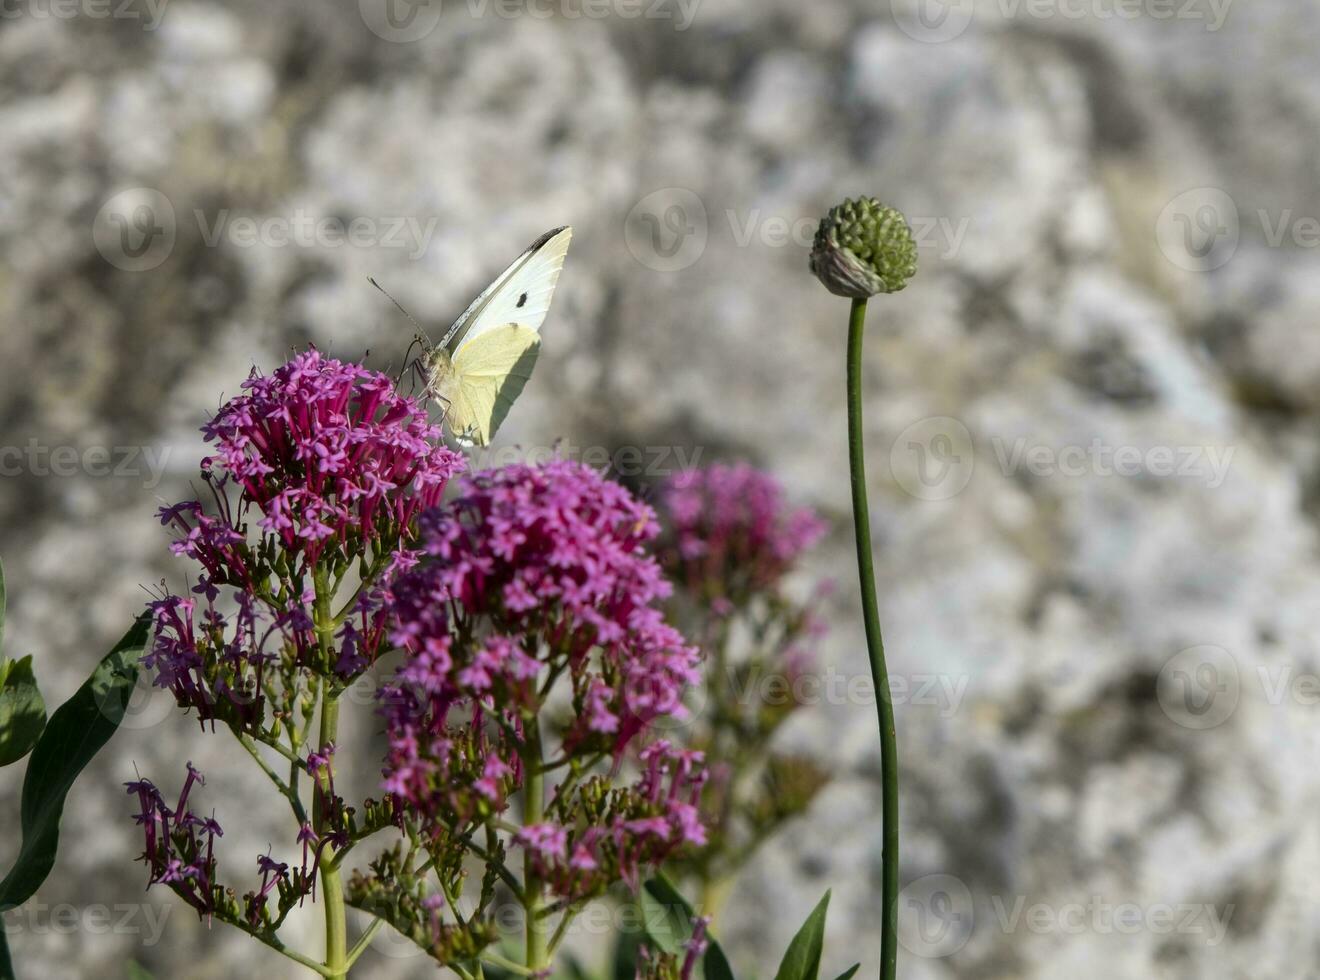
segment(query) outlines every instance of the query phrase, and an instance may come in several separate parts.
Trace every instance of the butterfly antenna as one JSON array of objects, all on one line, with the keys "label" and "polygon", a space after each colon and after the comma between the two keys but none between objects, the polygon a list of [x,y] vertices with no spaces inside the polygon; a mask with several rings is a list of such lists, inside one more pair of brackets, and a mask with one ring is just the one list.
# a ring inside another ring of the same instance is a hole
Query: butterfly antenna
[{"label": "butterfly antenna", "polygon": [[372,277],[367,277],[370,283],[391,301],[396,308],[418,329],[418,338],[424,340],[427,346],[432,346],[421,324],[387,291]]},{"label": "butterfly antenna", "polygon": [[396,389],[401,382],[404,375],[409,369],[418,367],[418,362],[421,358],[412,358],[412,352],[414,348],[420,345],[425,353],[427,349],[427,342],[420,334],[415,336],[406,351],[400,371],[395,380]]}]

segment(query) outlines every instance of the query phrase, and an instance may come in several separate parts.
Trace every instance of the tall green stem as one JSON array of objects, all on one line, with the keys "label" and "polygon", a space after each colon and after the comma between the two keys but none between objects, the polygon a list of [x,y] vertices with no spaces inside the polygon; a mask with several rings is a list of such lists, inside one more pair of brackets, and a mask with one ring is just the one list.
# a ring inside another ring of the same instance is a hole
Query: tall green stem
[{"label": "tall green stem", "polygon": [[897,960],[897,901],[899,886],[898,847],[898,767],[895,723],[876,596],[867,494],[863,436],[862,353],[867,299],[853,299],[850,315],[847,360],[848,427],[851,486],[860,587],[868,654],[876,692],[881,750],[883,841],[882,854],[881,980],[894,980]]},{"label": "tall green stem", "polygon": [[[337,857],[332,846],[326,845],[322,855],[319,872],[323,895],[326,938],[325,975],[332,980],[346,979],[349,964],[345,904]],[[331,589],[325,569],[321,566],[315,574],[316,608],[316,629],[323,663],[329,665],[334,626],[330,614]],[[331,679],[327,676],[321,679],[321,695],[318,751],[336,740],[339,708],[337,696],[333,693]],[[331,831],[327,812],[328,794],[324,791],[315,793],[313,811],[313,826],[317,834],[323,837]]]},{"label": "tall green stem", "polygon": [[[326,953],[325,964],[329,980],[340,980],[347,976],[348,962],[346,916],[344,897],[337,860],[331,846],[327,845],[321,860],[320,873],[323,896],[326,933]],[[334,741],[337,733],[338,701],[329,694],[329,682],[323,682],[319,738],[321,747]],[[314,825],[319,836],[329,832],[324,805],[326,793],[317,793],[314,811]]]},{"label": "tall green stem", "polygon": [[[532,848],[525,848],[523,899],[525,921],[525,965],[533,972],[543,972],[548,966],[548,950],[545,923],[541,916],[543,901],[543,885],[535,871]],[[533,717],[525,723],[524,744],[522,755],[523,772],[524,826],[540,823],[543,817],[544,791],[543,756],[537,719]]]}]

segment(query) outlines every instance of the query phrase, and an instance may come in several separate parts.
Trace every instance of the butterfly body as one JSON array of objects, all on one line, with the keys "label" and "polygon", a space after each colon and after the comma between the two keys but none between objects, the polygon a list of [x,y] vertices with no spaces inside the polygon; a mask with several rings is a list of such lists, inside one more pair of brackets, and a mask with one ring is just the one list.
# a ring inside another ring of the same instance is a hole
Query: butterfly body
[{"label": "butterfly body", "polygon": [[571,238],[571,227],[550,230],[531,244],[452,324],[436,347],[425,343],[421,366],[428,394],[444,407],[446,422],[453,437],[464,446],[487,446],[531,375],[540,347],[539,329],[548,312]]}]

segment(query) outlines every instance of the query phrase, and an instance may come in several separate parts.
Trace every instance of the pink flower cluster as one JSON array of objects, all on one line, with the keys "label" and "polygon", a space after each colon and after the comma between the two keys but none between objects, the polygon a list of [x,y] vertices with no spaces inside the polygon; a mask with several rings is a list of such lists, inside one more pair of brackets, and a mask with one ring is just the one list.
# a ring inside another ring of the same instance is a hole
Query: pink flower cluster
[{"label": "pink flower cluster", "polygon": [[[571,743],[607,739],[616,755],[655,719],[682,714],[684,688],[699,681],[699,654],[652,604],[668,595],[669,587],[657,563],[643,549],[659,530],[651,509],[589,467],[557,459],[540,466],[514,465],[468,477],[457,500],[422,517],[423,548],[434,559],[400,579],[393,590],[396,623],[393,642],[414,654],[399,676],[405,685],[447,705],[462,699],[507,709],[535,702],[538,678],[549,664],[565,666],[571,678],[577,717],[566,739]],[[465,643],[455,643],[454,625],[466,633]]]},{"label": "pink flower cluster", "polygon": [[[583,820],[581,815],[597,807],[579,805],[580,800],[556,799],[550,810],[562,819],[523,827],[514,840],[531,853],[538,876],[560,897],[575,900],[597,894],[615,880],[623,879],[635,890],[640,884],[640,869],[660,865],[672,852],[686,845],[703,846],[708,838],[697,806],[706,777],[703,753],[678,750],[662,739],[644,749],[640,756],[644,771],[636,786],[613,793],[595,822]],[[588,782],[579,795],[594,796],[597,788]]]},{"label": "pink flower cluster", "polygon": [[[698,681],[699,652],[668,624],[654,604],[669,593],[660,568],[644,547],[658,531],[652,510],[589,467],[558,459],[539,466],[515,465],[466,477],[458,498],[422,518],[422,544],[429,558],[394,585],[395,643],[409,655],[384,699],[389,747],[385,787],[448,828],[488,808],[499,811],[522,780],[523,719],[539,713],[551,682],[562,677],[571,691],[573,718],[563,733],[561,751],[580,760],[597,753],[620,758],[628,746],[660,718],[682,716],[684,689]],[[682,825],[677,836],[697,834],[699,825],[683,804],[656,813],[670,839],[670,816]],[[690,758],[682,766],[684,785],[696,780]],[[597,837],[621,828],[597,828]]]},{"label": "pink flower cluster", "polygon": [[[278,538],[286,555],[302,554],[308,563],[335,548],[356,552],[359,540],[375,541],[408,525],[416,514],[438,503],[449,479],[462,468],[462,459],[442,445],[439,426],[430,422],[423,404],[398,394],[390,377],[358,365],[327,358],[314,348],[296,356],[267,377],[255,372],[243,386],[245,393],[229,401],[203,430],[207,441],[216,444],[216,454],[203,460],[202,469],[242,488],[242,511],[251,506],[260,512],[259,527]],[[182,541],[180,549],[213,568],[227,563],[233,584],[245,584],[250,576],[230,545],[232,526],[211,541],[200,525]]]},{"label": "pink flower cluster", "polygon": [[205,781],[189,761],[185,781],[175,807],[171,810],[153,783],[145,779],[125,784],[129,794],[136,794],[141,808],[135,819],[144,832],[145,849],[141,858],[151,869],[149,884],[166,883],[202,916],[214,912],[215,870],[214,839],[224,834],[216,820],[201,818],[188,809],[188,799],[194,785]]},{"label": "pink flower cluster", "polygon": [[[438,502],[450,478],[464,467],[463,458],[444,447],[422,404],[397,394],[388,376],[325,357],[313,349],[294,357],[269,376],[254,374],[203,430],[217,452],[202,462],[202,477],[212,493],[212,514],[195,499],[160,510],[161,522],[179,532],[172,550],[201,564],[194,598],[168,594],[152,604],[159,634],[144,663],[156,672],[156,685],[171,689],[182,706],[196,709],[202,722],[219,716],[245,730],[261,720],[268,672],[283,664],[351,677],[374,661],[386,632],[385,586],[393,575],[416,562],[411,539],[417,514]],[[335,629],[332,657],[327,664],[315,631],[318,573],[328,580],[355,565],[368,581]],[[220,585],[232,588],[238,610],[226,616],[216,605]]]},{"label": "pink flower cluster", "polygon": [[[195,785],[206,785],[201,773],[189,763],[186,778],[175,806],[170,809],[152,781],[143,779],[125,784],[129,794],[138,796],[140,809],[135,820],[144,830],[146,846],[141,858],[150,868],[149,885],[165,884],[204,917],[215,915],[230,919],[239,913],[227,891],[217,883],[214,840],[224,834],[216,819],[199,817],[188,806],[189,798]],[[270,924],[269,897],[275,891],[284,910],[315,889],[316,863],[309,868],[305,848],[303,867],[291,873],[288,866],[265,855],[258,855],[259,887],[244,895],[242,917],[250,925],[258,929]]]},{"label": "pink flower cluster", "polygon": [[666,568],[686,591],[729,612],[759,592],[774,588],[803,552],[817,542],[826,531],[826,524],[809,508],[791,509],[786,504],[781,486],[772,476],[744,462],[685,471],[669,480],[662,490],[661,501],[669,531],[661,556]]}]

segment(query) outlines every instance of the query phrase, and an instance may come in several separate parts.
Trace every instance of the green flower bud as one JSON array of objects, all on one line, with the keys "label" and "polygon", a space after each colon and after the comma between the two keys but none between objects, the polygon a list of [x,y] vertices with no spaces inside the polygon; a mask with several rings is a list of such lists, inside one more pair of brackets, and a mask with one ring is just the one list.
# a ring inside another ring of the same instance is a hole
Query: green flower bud
[{"label": "green flower bud", "polygon": [[848,199],[830,210],[818,227],[810,258],[810,269],[829,291],[837,295],[858,299],[902,290],[917,270],[916,244],[906,220],[898,210],[884,205],[874,198]]}]

